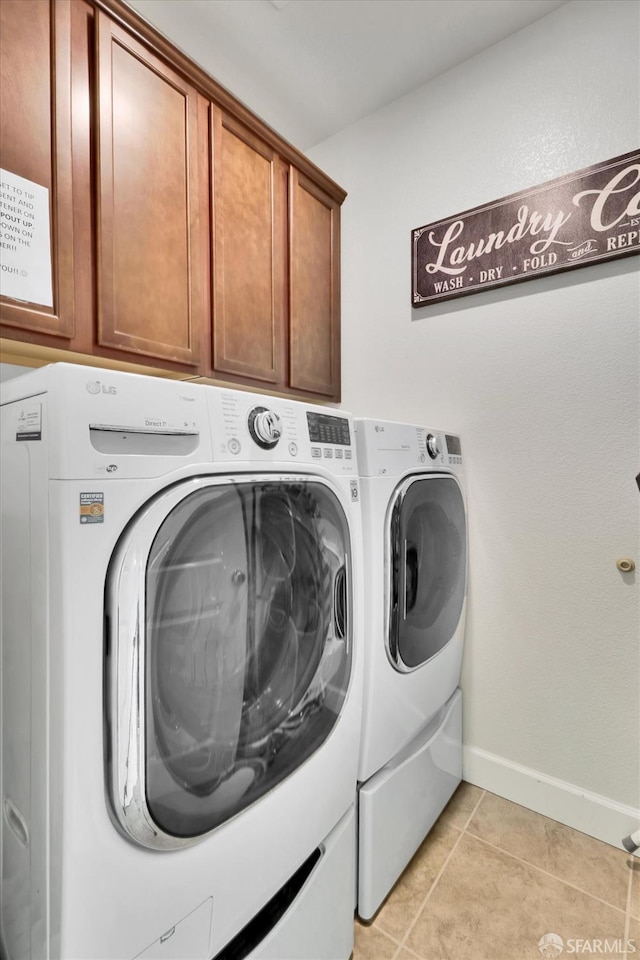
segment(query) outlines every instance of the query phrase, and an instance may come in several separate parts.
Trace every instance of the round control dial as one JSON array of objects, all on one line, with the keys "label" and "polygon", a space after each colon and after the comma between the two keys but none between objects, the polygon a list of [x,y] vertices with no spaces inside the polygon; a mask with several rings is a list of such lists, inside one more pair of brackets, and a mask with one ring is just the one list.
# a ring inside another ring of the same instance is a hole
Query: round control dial
[{"label": "round control dial", "polygon": [[426,443],[427,451],[430,457],[435,460],[438,456],[440,452],[438,441],[438,438],[432,434],[428,434],[426,439]]},{"label": "round control dial", "polygon": [[258,445],[264,449],[270,449],[276,446],[282,434],[281,421],[277,414],[265,407],[259,406],[252,409],[248,418],[248,426],[249,432],[252,438]]}]

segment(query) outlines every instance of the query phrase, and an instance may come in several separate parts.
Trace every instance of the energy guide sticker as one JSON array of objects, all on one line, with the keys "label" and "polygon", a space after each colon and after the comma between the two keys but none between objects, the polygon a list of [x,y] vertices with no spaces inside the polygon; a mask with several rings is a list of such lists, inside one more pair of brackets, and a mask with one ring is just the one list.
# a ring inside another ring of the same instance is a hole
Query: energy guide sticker
[{"label": "energy guide sticker", "polygon": [[80,524],[99,523],[104,523],[104,494],[101,492],[80,492]]},{"label": "energy guide sticker", "polygon": [[40,441],[42,438],[42,411],[40,403],[23,405],[19,410],[16,433],[16,441]]}]

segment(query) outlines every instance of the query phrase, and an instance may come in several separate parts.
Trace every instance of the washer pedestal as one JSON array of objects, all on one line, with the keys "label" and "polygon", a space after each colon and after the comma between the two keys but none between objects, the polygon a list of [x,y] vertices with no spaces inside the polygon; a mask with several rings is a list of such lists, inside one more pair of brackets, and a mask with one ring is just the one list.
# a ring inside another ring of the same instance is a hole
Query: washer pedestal
[{"label": "washer pedestal", "polygon": [[355,876],[355,814],[352,806],[321,845],[322,857],[292,906],[269,936],[250,956],[250,960],[327,960],[348,959],[353,949],[353,912],[352,905]]}]

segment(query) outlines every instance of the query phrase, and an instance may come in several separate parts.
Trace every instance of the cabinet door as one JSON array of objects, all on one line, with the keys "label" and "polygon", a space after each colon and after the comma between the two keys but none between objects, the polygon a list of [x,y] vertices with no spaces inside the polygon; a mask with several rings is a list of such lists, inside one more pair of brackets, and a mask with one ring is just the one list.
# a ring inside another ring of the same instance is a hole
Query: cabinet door
[{"label": "cabinet door", "polygon": [[214,302],[213,365],[215,372],[254,378],[272,384],[280,384],[285,365],[287,201],[286,186],[288,169],[272,149],[237,121],[216,107],[212,107],[214,195],[214,236],[213,254]]},{"label": "cabinet door", "polygon": [[71,339],[74,335],[72,183],[71,170],[71,89],[70,8],[68,0],[45,2],[41,0],[2,0],[0,7],[0,167],[46,188],[49,192],[49,205],[52,269],[53,307],[2,297],[1,318],[4,325]]},{"label": "cabinet door", "polygon": [[199,231],[199,150],[205,149],[198,133],[198,93],[171,69],[102,13],[97,11],[98,157],[97,195],[98,273],[98,344],[193,366],[199,362],[200,337],[203,321],[203,281]]},{"label": "cabinet door", "polygon": [[290,251],[289,384],[293,388],[339,400],[340,396],[340,205],[296,169],[291,167],[290,180]]}]

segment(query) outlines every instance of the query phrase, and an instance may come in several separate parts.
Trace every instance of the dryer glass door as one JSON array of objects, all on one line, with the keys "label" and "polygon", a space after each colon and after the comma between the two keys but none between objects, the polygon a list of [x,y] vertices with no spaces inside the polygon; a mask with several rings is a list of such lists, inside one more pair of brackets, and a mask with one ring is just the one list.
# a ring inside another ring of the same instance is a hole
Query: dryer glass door
[{"label": "dryer glass door", "polygon": [[[192,842],[257,800],[299,767],[324,741],[335,724],[346,697],[351,670],[350,628],[347,615],[350,601],[350,551],[347,518],[335,494],[324,483],[261,479],[250,482],[187,484],[188,492],[179,491],[152,539],[146,556],[144,609],[139,626],[141,656],[134,641],[116,657],[121,662],[113,684],[126,684],[125,670],[140,676],[139,714],[133,696],[126,728],[119,733],[120,800],[115,800],[121,824],[139,843],[164,848]],[[137,792],[142,815],[123,811],[132,792]],[[139,771],[127,781],[123,769],[139,765]],[[129,551],[141,551],[132,538]],[[127,647],[126,634],[118,640]]]},{"label": "dryer glass door", "polygon": [[389,630],[389,656],[398,670],[406,671],[415,669],[436,655],[454,636],[462,613],[466,589],[466,527],[464,503],[458,481],[452,476],[434,475],[409,479],[398,490],[391,509],[389,547],[391,579]]}]

